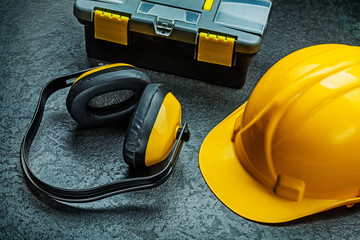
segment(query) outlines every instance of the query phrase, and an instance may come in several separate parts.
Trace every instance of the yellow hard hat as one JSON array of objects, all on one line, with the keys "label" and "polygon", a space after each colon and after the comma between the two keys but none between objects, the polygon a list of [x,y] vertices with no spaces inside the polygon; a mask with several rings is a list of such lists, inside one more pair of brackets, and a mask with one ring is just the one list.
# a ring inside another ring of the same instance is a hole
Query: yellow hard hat
[{"label": "yellow hard hat", "polygon": [[285,222],[343,205],[351,206],[360,201],[360,47],[335,44],[325,44],[302,49],[287,56],[274,65],[260,80],[247,102],[230,115],[211,131],[202,144],[199,155],[199,163],[204,179],[217,197],[229,208],[236,213],[248,219],[260,222],[271,223]]}]

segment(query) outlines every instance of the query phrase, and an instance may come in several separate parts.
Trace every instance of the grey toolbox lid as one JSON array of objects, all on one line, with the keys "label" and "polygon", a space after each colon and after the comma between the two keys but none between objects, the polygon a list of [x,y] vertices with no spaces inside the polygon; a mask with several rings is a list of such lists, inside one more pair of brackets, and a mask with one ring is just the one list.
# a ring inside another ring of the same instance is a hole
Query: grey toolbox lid
[{"label": "grey toolbox lid", "polygon": [[102,10],[130,17],[128,29],[131,32],[135,32],[148,35],[161,36],[169,39],[193,44],[197,44],[198,38],[200,32],[235,38],[235,46],[234,51],[238,53],[250,54],[254,54],[259,51],[262,37],[266,28],[272,4],[271,0],[161,0],[145,1],[137,0],[76,0],[74,7],[74,14],[81,23],[85,24],[94,21],[94,10]]}]

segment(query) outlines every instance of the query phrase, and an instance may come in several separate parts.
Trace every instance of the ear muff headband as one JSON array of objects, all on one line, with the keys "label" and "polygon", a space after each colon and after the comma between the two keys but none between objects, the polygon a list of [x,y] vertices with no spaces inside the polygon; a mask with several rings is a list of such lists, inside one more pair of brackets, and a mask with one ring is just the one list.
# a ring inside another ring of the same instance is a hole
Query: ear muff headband
[{"label": "ear muff headband", "polygon": [[28,166],[28,159],[31,146],[39,128],[43,115],[47,99],[55,92],[61,89],[71,86],[74,82],[68,82],[68,80],[75,78],[88,71],[89,69],[55,79],[46,84],[42,90],[40,96],[34,115],[22,141],[20,151],[20,160],[22,169],[27,180],[37,189],[44,193],[48,196],[56,200],[65,202],[78,203],[94,201],[98,200],[118,194],[138,190],[152,188],[164,183],[168,179],[174,168],[183,143],[185,141],[189,141],[190,134],[186,121],[180,130],[176,141],[167,164],[160,172],[150,176],[124,179],[92,188],[84,189],[71,189],[59,188],[46,183],[35,176],[35,175]]}]

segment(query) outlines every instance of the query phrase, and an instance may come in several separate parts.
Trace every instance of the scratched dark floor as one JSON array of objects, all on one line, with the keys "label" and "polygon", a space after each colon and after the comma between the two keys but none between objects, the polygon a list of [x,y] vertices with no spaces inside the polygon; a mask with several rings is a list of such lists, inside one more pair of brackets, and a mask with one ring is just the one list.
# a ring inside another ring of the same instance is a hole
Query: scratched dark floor
[{"label": "scratched dark floor", "polygon": [[[0,7],[0,225],[0,239],[293,239],[360,239],[360,203],[349,209],[342,207],[285,224],[267,225],[249,221],[235,214],[220,202],[211,192],[202,178],[198,165],[198,154],[201,144],[208,132],[246,100],[259,79],[275,62],[297,49],[321,43],[336,43],[360,45],[360,4],[358,0],[301,1],[275,0],[271,18],[260,52],[252,59],[245,86],[239,90],[210,85],[197,81],[163,73],[145,70],[155,82],[162,82],[182,102],[183,120],[189,121],[192,135],[191,141],[184,146],[174,173],[166,183],[155,189],[128,193],[92,203],[78,205],[57,203],[32,192],[24,179],[19,162],[19,151],[21,140],[33,114],[41,87],[52,78],[88,67],[92,62],[88,60],[85,51],[83,27],[73,15],[73,1],[29,0],[2,0]],[[78,127],[70,118],[65,108],[66,89],[51,97],[43,123],[31,153],[31,167],[42,179],[59,186],[86,187],[108,182],[126,174],[127,169],[122,161],[121,153],[124,129],[111,127],[89,131]]]}]

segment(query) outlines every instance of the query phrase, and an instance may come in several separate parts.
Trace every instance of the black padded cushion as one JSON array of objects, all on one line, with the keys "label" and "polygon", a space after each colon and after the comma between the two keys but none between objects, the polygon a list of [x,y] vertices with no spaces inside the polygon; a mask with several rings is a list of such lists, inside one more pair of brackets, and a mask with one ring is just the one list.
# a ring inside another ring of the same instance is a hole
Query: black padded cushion
[{"label": "black padded cushion", "polygon": [[[144,89],[150,82],[149,77],[139,69],[129,66],[117,66],[100,70],[83,77],[74,83],[69,92],[66,101],[66,105],[69,112],[73,119],[82,125],[90,127],[104,126],[110,124],[129,118],[134,111]],[[121,90],[131,90],[133,94],[130,98],[123,102],[115,105],[109,106],[99,109],[94,109],[89,106],[89,101],[98,96]]]},{"label": "black padded cushion", "polygon": [[137,108],[133,116],[128,128],[124,143],[124,151],[123,153],[125,162],[130,166],[138,169],[146,167],[145,162],[145,156],[147,144],[157,116],[164,99],[168,92],[162,85],[158,84],[149,84],[144,91]]}]

